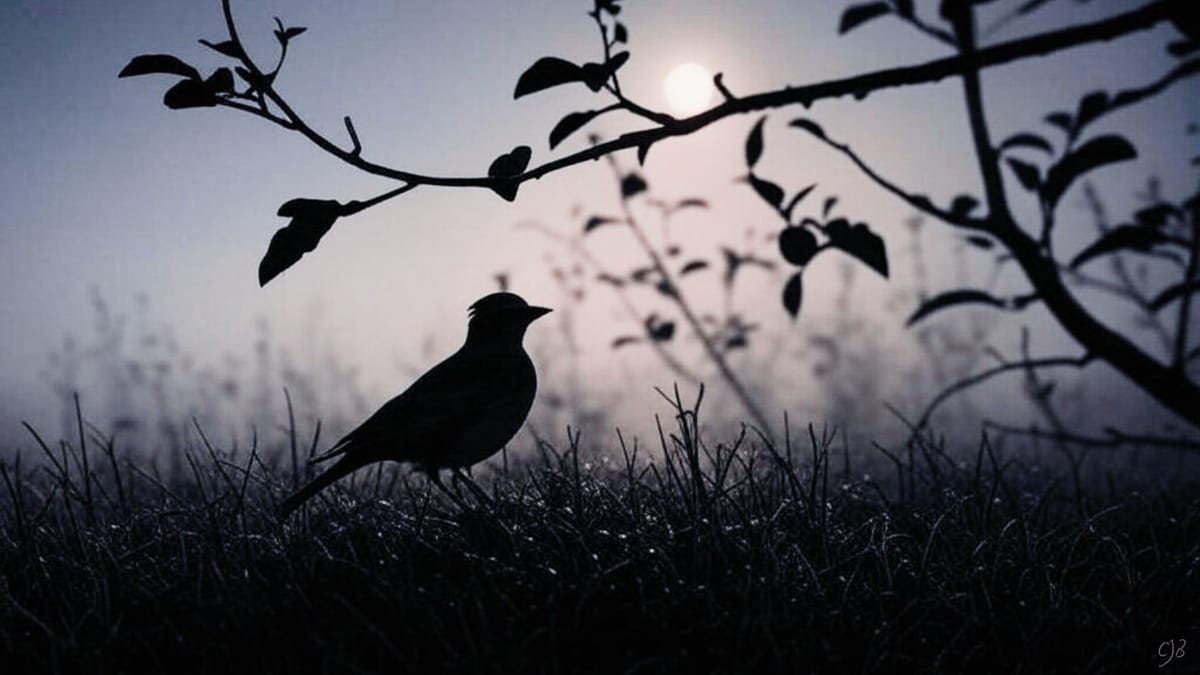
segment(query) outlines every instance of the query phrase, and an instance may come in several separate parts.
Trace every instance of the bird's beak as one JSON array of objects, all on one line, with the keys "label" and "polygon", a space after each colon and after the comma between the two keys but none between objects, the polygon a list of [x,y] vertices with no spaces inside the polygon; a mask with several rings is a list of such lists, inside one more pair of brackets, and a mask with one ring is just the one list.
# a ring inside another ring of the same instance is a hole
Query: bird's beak
[{"label": "bird's beak", "polygon": [[526,310],[530,322],[531,322],[553,311],[549,308],[537,306],[529,306]]}]

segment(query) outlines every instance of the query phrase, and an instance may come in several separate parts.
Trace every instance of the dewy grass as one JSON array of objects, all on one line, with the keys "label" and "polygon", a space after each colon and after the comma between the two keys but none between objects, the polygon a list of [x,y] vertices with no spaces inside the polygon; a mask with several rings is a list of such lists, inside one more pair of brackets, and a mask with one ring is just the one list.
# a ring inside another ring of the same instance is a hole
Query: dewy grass
[{"label": "dewy grass", "polygon": [[655,453],[617,432],[611,457],[584,452],[575,431],[561,448],[545,441],[460,489],[462,508],[404,470],[385,466],[363,471],[320,496],[284,526],[274,519],[276,504],[304,475],[292,452],[310,453],[318,440],[301,438],[293,425],[287,442],[273,450],[216,448],[201,431],[164,472],[142,465],[79,420],[80,440],[53,446],[33,435],[44,462],[18,455],[0,464],[3,540],[0,549],[0,644],[6,672],[590,672],[862,672],[1127,673],[1151,671],[1175,655],[1163,672],[1184,672],[1200,662],[1182,643],[1200,644],[1200,497],[1186,485],[1142,493],[1129,488],[1083,499],[1054,482],[1037,484],[987,439],[963,462],[924,438],[872,469],[878,480],[853,473],[838,434],[809,427],[773,445],[751,430],[717,444],[703,436],[698,401],[687,405],[673,394],[674,424],[660,423]]}]

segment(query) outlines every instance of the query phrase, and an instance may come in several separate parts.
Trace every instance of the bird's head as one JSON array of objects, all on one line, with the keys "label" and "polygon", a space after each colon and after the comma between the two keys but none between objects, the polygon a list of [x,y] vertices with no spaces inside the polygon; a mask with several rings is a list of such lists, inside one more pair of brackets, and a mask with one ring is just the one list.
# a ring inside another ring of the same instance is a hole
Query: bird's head
[{"label": "bird's head", "polygon": [[471,305],[468,311],[469,315],[468,341],[477,336],[489,340],[496,340],[505,337],[512,337],[519,341],[522,337],[527,326],[538,318],[552,311],[548,308],[530,305],[518,295],[507,292],[496,292],[483,297]]}]

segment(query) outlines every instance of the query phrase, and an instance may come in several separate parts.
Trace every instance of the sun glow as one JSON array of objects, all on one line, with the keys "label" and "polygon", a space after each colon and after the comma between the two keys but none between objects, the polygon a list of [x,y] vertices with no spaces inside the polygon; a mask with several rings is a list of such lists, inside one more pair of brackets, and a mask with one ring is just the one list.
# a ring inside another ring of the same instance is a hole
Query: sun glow
[{"label": "sun glow", "polygon": [[691,115],[706,109],[712,98],[714,88],[710,71],[704,66],[691,62],[678,65],[669,72],[664,81],[664,95],[669,105],[677,115]]}]

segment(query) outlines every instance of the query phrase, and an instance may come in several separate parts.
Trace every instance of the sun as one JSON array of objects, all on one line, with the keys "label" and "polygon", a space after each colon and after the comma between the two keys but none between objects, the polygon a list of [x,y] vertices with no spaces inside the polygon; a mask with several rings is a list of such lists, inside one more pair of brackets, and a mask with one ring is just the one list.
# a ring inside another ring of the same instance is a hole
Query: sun
[{"label": "sun", "polygon": [[664,81],[664,95],[670,107],[676,114],[691,115],[706,109],[712,98],[714,88],[710,71],[703,66],[693,62],[687,62],[677,66],[668,73]]}]

